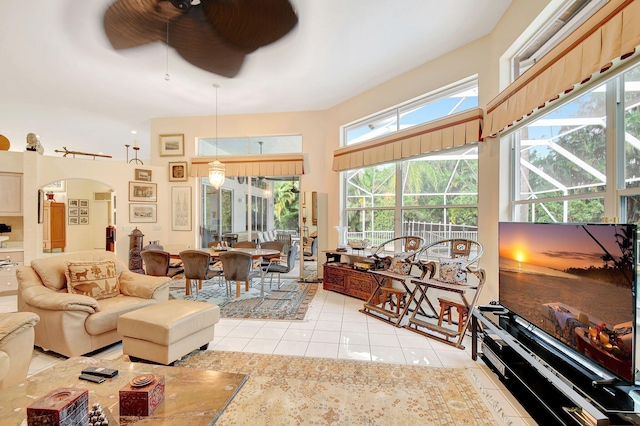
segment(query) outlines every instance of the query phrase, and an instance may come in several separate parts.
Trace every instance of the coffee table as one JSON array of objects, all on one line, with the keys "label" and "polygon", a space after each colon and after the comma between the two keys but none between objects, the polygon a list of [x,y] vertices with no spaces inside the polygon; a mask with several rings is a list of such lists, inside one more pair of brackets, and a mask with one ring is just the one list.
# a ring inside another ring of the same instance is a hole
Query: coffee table
[{"label": "coffee table", "polygon": [[[215,422],[249,377],[245,374],[240,374],[138,363],[106,360],[84,357],[72,357],[44,371],[31,376],[23,383],[0,391],[0,424],[26,424],[26,407],[56,388],[69,387],[89,389],[89,406],[97,402],[110,411],[112,415],[121,425],[132,424],[140,425],[157,424],[182,426],[187,425],[211,425]],[[165,375],[165,398],[150,417],[119,417],[119,391],[133,378],[143,373],[161,374]],[[120,370],[118,375],[99,384],[78,379],[81,370],[90,366],[106,367]]]}]

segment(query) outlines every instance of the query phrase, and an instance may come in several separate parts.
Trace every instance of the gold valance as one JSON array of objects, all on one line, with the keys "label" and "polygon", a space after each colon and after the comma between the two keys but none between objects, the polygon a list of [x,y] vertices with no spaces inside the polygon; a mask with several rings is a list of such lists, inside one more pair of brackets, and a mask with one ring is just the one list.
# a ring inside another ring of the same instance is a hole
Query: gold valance
[{"label": "gold valance", "polygon": [[[291,176],[304,174],[304,161],[303,154],[268,154],[263,155],[221,156],[216,158],[226,166],[225,174],[227,177],[238,176]],[[208,163],[213,162],[216,157],[196,157],[192,159],[190,176],[195,177],[208,177]]]},{"label": "gold valance", "polygon": [[610,0],[590,18],[512,83],[487,105],[484,126],[483,137],[494,136],[501,131],[572,90],[578,85],[590,80],[603,77],[603,73],[614,68],[621,60],[631,55],[640,44],[640,1],[628,0]]},{"label": "gold valance", "polygon": [[481,140],[483,110],[478,108],[453,115],[421,125],[397,132],[369,141],[344,147],[334,151],[333,171],[341,171],[390,162],[417,156],[431,152],[460,146]]}]

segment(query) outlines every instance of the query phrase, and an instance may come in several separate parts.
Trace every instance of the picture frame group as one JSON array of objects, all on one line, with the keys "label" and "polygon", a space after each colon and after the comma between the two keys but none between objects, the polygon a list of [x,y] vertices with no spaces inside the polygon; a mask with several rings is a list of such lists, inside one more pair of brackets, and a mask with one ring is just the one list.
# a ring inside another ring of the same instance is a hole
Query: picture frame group
[{"label": "picture frame group", "polygon": [[68,210],[67,214],[68,218],[68,225],[89,225],[89,199],[68,199]]}]

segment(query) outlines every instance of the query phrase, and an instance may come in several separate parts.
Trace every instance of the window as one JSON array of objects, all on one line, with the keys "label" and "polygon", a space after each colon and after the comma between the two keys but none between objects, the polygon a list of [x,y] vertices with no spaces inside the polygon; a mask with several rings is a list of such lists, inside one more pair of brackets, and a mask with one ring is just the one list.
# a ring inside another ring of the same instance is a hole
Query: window
[{"label": "window", "polygon": [[[342,175],[345,187],[345,217],[349,239],[368,239],[375,245],[400,235],[411,235],[423,237],[427,242],[455,236],[463,238],[477,239],[477,147],[473,144],[461,148],[444,150],[418,158],[346,171]],[[478,106],[478,93],[477,76],[455,83],[420,98],[343,127],[343,141],[345,145],[355,144],[393,132],[446,117]]]},{"label": "window", "polygon": [[[201,215],[202,229],[201,245],[205,248],[210,241],[218,239],[225,233],[246,233],[249,239],[248,227],[253,231],[265,231],[284,226],[290,227],[285,229],[297,230],[298,217],[297,196],[295,206],[291,205],[288,196],[283,197],[281,189],[283,183],[289,186],[287,192],[298,178],[281,176],[276,177],[264,176],[256,177],[238,176],[234,177],[228,176],[219,192],[212,188],[207,178],[201,178],[201,193],[203,198]],[[244,156],[267,154],[289,154],[302,152],[302,135],[284,135],[282,136],[271,136],[224,138],[199,138],[198,143],[198,156],[221,156],[220,161],[224,163],[224,155]]]},{"label": "window", "polygon": [[478,91],[477,76],[465,81],[456,83],[448,87],[387,111],[380,113],[368,118],[343,127],[343,140],[345,145],[355,144],[414,126],[425,123],[457,113],[478,107]]},{"label": "window", "polygon": [[612,78],[606,82],[576,95],[555,109],[512,134],[514,144],[513,181],[513,218],[517,221],[540,222],[602,222],[604,216],[619,222],[636,222],[640,216],[640,163],[640,65]]},{"label": "window", "polygon": [[467,147],[461,149],[442,151],[416,159],[347,171],[344,175],[346,180],[346,222],[349,227],[348,239],[368,239],[374,244],[379,244],[398,235],[410,235],[421,236],[427,241],[434,241],[451,236],[456,236],[477,239],[477,146]]},{"label": "window", "polygon": [[250,155],[263,154],[277,154],[298,153],[302,152],[302,135],[284,135],[282,136],[239,137],[229,138],[218,138],[216,148],[216,138],[200,138],[198,141],[198,156]]},{"label": "window", "polygon": [[567,0],[562,5],[546,24],[538,31],[512,59],[512,79],[515,80],[553,48],[597,11],[607,0]]}]

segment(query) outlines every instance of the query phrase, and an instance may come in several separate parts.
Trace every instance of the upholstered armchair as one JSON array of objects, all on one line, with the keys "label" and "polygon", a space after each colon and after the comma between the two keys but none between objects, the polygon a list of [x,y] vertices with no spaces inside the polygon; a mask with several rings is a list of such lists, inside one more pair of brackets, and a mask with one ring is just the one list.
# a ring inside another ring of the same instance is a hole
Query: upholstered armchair
[{"label": "upholstered armchair", "polygon": [[32,356],[34,344],[34,326],[39,320],[38,315],[27,312],[0,313],[0,389],[12,386],[25,380],[27,376]]},{"label": "upholstered armchair", "polygon": [[22,312],[33,312],[41,318],[35,326],[35,345],[70,357],[89,353],[122,340],[122,336],[117,333],[117,320],[120,315],[147,306],[168,300],[170,278],[150,276],[131,272],[114,253],[105,251],[90,251],[65,254],[32,260],[31,265],[17,268],[16,273],[18,284],[18,310]]}]

